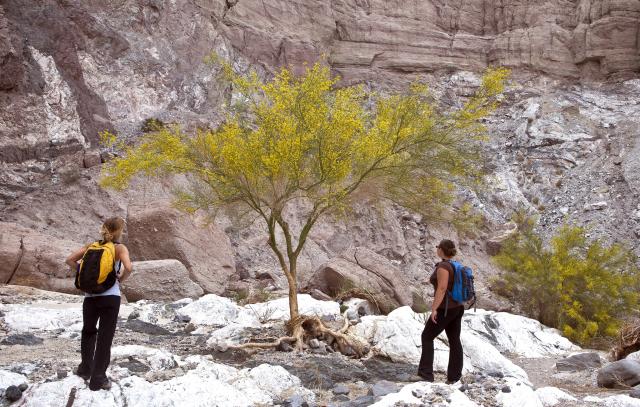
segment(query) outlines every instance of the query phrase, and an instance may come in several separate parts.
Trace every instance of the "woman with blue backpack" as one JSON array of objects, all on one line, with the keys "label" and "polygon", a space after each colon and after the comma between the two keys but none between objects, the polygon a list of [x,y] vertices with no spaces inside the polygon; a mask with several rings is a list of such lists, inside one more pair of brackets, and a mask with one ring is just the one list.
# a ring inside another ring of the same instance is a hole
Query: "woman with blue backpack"
[{"label": "woman with blue backpack", "polygon": [[475,293],[473,289],[473,277],[470,269],[452,260],[457,251],[454,242],[444,239],[436,247],[438,256],[443,260],[436,264],[435,270],[430,277],[430,282],[434,287],[435,293],[431,313],[421,336],[422,348],[422,353],[418,369],[418,375],[425,381],[433,382],[434,339],[444,330],[448,339],[450,351],[447,372],[447,384],[453,384],[461,379],[463,364],[463,350],[460,338],[461,330],[461,322],[466,303],[475,298]]}]

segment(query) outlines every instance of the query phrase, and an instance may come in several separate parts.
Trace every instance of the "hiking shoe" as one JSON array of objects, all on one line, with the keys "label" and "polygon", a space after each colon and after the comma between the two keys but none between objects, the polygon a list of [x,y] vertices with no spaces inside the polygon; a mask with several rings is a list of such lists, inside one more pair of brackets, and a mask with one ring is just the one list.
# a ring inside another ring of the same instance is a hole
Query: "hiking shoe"
[{"label": "hiking shoe", "polygon": [[451,385],[459,382],[460,380],[460,378],[459,378],[455,380],[451,380],[447,379],[445,382],[445,384]]},{"label": "hiking shoe", "polygon": [[75,370],[74,374],[80,377],[84,380],[87,381],[89,380],[91,376],[90,372],[79,367]]},{"label": "hiking shoe", "polygon": [[103,379],[105,380],[101,380],[98,384],[92,383],[89,384],[89,389],[93,391],[106,390],[110,390],[112,386],[111,382],[112,381],[107,378]]},{"label": "hiking shoe", "polygon": [[418,372],[416,376],[419,378],[419,381],[434,382],[434,377],[432,376],[424,375],[419,373]]}]

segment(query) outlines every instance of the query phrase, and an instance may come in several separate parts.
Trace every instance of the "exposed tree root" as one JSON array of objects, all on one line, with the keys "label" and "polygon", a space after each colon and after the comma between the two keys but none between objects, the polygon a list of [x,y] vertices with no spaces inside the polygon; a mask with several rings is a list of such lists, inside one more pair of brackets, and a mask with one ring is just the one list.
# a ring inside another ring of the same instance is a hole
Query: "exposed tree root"
[{"label": "exposed tree root", "polygon": [[620,330],[617,346],[613,350],[614,356],[616,360],[620,360],[624,358],[629,354],[640,350],[640,319],[635,319],[626,323]]},{"label": "exposed tree root", "polygon": [[309,347],[309,342],[313,339],[321,339],[331,344],[335,343],[336,350],[347,356],[352,356],[359,358],[366,356],[369,352],[369,346],[357,338],[351,336],[346,333],[349,327],[349,320],[344,313],[344,322],[341,328],[337,330],[330,329],[316,316],[299,316],[287,322],[286,326],[289,336],[283,336],[272,342],[250,342],[237,345],[229,346],[229,349],[266,349],[279,347],[284,342],[291,344],[295,351],[303,351]]}]

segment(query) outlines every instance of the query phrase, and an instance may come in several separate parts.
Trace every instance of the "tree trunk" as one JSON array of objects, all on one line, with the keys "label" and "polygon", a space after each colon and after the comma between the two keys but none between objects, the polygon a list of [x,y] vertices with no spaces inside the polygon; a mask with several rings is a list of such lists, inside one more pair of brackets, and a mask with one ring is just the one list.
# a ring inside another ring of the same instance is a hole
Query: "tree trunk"
[{"label": "tree trunk", "polygon": [[290,272],[287,276],[287,278],[289,289],[289,294],[288,292],[289,300],[290,316],[290,320],[296,319],[299,315],[297,296],[297,281],[295,271],[295,262],[291,266]]}]

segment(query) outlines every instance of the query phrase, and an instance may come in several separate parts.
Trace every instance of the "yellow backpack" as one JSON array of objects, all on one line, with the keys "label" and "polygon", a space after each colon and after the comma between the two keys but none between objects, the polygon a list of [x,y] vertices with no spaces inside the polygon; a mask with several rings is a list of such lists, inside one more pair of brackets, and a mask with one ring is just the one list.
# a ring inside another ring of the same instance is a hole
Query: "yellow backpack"
[{"label": "yellow backpack", "polygon": [[81,260],[76,273],[75,282],[75,287],[89,294],[99,294],[105,292],[114,285],[116,281],[115,258],[115,244],[111,242],[96,241],[87,248]]}]

